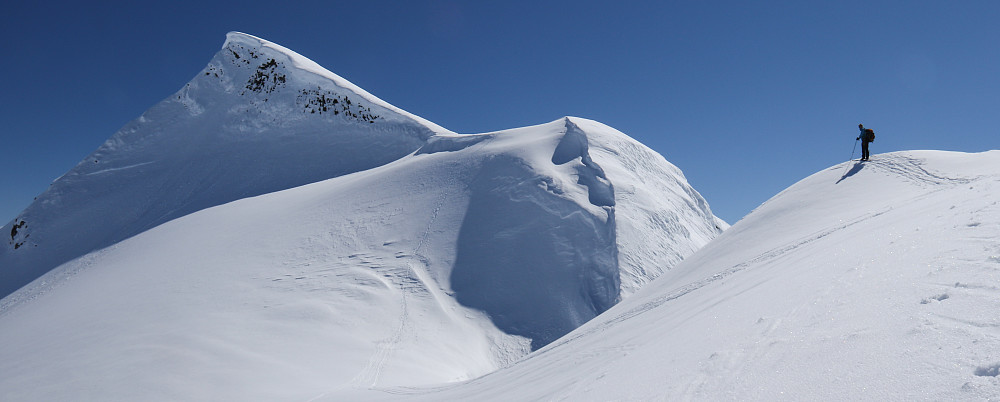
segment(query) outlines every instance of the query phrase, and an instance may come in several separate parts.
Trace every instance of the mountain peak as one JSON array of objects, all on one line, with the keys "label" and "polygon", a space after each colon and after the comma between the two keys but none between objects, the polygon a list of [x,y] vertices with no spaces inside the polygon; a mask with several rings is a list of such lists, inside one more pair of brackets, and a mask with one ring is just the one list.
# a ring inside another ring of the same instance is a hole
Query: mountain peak
[{"label": "mountain peak", "polygon": [[226,34],[226,40],[222,48],[227,48],[232,43],[237,43],[257,47],[265,44],[269,44],[279,46],[256,36],[236,31],[231,31]]},{"label": "mountain peak", "polygon": [[295,52],[274,43],[247,34],[232,32],[206,67],[176,93],[157,104],[118,131],[89,156],[55,182],[5,228],[10,232],[15,223],[24,239],[0,250],[0,296],[5,296],[58,265],[96,249],[106,247],[168,221],[193,212],[243,198],[264,194],[373,168],[395,160],[420,148],[432,136],[450,131],[389,104]]},{"label": "mountain peak", "polygon": [[232,56],[247,66],[254,67],[258,70],[266,70],[270,61],[285,63],[292,68],[306,74],[297,76],[308,86],[315,84],[321,86],[332,84],[338,87],[352,92],[369,103],[384,108],[413,120],[427,127],[434,133],[451,133],[451,131],[429,121],[390,104],[384,101],[353,83],[294,51],[280,45],[252,35],[234,31],[228,33],[219,55],[227,57]]}]

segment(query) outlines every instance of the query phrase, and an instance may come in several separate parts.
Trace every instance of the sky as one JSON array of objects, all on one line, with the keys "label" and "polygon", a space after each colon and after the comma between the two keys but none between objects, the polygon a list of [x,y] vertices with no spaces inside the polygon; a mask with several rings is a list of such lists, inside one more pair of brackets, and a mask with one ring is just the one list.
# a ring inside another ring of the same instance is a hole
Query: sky
[{"label": "sky", "polygon": [[549,122],[568,115],[597,120],[632,136],[678,166],[720,217],[732,224],[775,194],[811,174],[861,154],[854,148],[858,122],[876,131],[871,153],[924,149],[978,152],[997,148],[1000,96],[1000,1],[759,1],[380,1],[299,1],[286,5],[271,1],[78,2],[11,2],[0,16],[0,135],[0,147],[6,166],[0,180],[0,222],[10,221],[54,180],[74,166],[124,125],[184,86],[220,49],[229,30],[249,33],[292,49],[390,103],[459,133],[480,133]]}]

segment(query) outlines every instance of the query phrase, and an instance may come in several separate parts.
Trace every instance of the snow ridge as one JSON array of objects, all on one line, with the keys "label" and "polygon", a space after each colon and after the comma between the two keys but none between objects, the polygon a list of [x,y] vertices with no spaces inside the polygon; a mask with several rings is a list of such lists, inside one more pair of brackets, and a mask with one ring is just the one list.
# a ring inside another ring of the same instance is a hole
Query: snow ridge
[{"label": "snow ridge", "polygon": [[390,110],[398,114],[418,122],[419,124],[427,127],[437,134],[448,134],[450,131],[434,123],[405,111],[382,100],[347,80],[321,66],[313,61],[289,49],[277,44],[252,35],[234,31],[228,33],[223,49],[240,47],[259,48],[268,48],[286,56],[291,64],[297,68],[327,79],[331,81],[338,87],[349,90],[370,102]]}]

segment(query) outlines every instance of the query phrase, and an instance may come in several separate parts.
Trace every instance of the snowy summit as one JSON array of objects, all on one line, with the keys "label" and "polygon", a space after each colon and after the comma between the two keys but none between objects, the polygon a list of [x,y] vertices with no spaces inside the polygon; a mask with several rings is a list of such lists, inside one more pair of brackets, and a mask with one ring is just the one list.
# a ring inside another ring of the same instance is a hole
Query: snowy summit
[{"label": "snowy summit", "polygon": [[390,387],[439,385],[473,379],[511,365],[613,307],[705,245],[727,228],[673,164],[619,131],[592,120],[567,117],[536,126],[474,135],[459,135],[391,105],[286,48],[249,35],[230,32],[222,49],[187,85],[128,124],[61,178],[2,230],[10,237],[0,253],[0,344],[18,346],[0,349],[0,400],[132,399],[294,400],[373,392]]}]

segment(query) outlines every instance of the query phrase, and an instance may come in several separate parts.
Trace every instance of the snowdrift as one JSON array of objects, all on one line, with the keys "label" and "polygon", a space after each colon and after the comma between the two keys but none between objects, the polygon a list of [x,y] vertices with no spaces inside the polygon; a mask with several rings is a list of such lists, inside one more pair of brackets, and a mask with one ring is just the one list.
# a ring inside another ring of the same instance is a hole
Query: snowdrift
[{"label": "snowdrift", "polygon": [[464,400],[989,400],[1000,398],[1000,315],[1000,242],[1000,150],[973,154],[933,151],[915,151],[875,155],[870,162],[840,164],[812,175],[772,198],[716,239],[623,302],[513,366],[453,387],[433,390],[398,388],[357,396],[375,399]]},{"label": "snowdrift", "polygon": [[608,309],[718,235],[727,225],[712,215],[707,203],[663,157],[614,129],[594,121],[569,117],[536,126],[475,135],[457,135],[382,101],[285,48],[248,35],[233,33],[211,63],[177,94],[150,109],[63,177],[4,229],[11,237],[0,253],[1,285],[13,292],[0,300],[0,343],[18,347],[0,349],[0,391],[2,400],[124,399],[129,400],[298,400],[400,386],[417,386],[469,380],[497,370],[550,343]]}]

